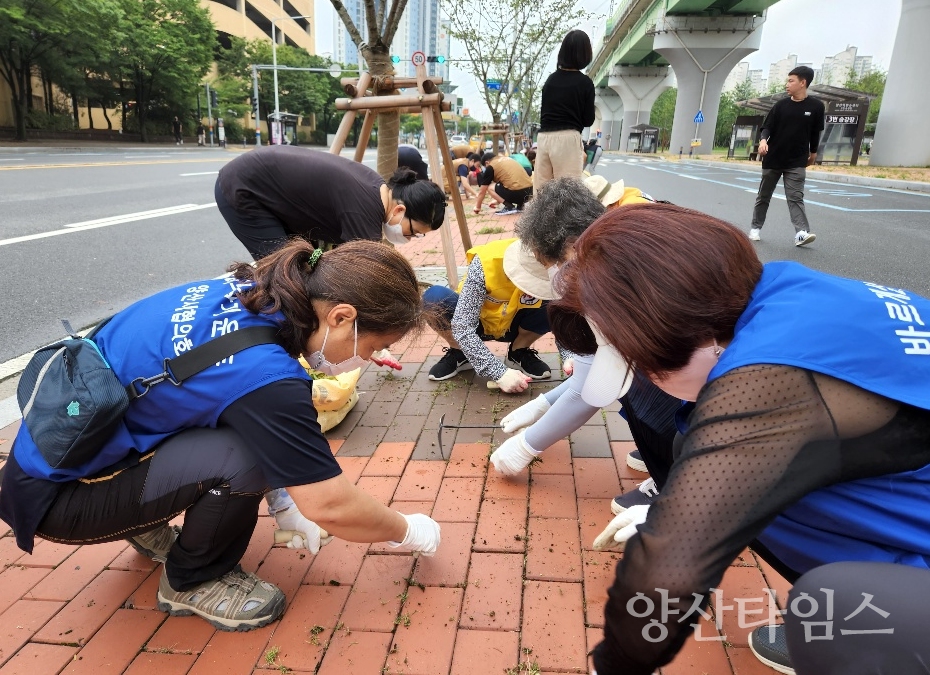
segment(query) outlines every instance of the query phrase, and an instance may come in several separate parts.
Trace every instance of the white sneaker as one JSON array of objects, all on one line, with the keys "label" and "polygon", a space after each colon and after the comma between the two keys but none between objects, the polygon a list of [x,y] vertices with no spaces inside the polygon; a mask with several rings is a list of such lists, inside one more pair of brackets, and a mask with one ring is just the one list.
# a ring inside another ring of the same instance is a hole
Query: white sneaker
[{"label": "white sneaker", "polygon": [[751,228],[749,232],[748,237],[751,241],[761,241],[761,232],[759,228]]},{"label": "white sneaker", "polygon": [[808,244],[812,242],[816,239],[816,235],[812,233],[808,233],[806,230],[802,230],[796,233],[794,241],[796,246],[803,246]]}]

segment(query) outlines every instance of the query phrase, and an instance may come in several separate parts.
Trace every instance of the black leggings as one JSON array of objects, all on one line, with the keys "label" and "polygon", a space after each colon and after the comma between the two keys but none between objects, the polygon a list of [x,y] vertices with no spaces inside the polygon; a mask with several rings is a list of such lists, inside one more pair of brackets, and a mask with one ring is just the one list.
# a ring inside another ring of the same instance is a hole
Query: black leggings
[{"label": "black leggings", "polygon": [[262,471],[238,434],[227,428],[186,430],[164,441],[142,462],[111,477],[90,482],[75,481],[65,484],[40,525],[37,534],[46,539],[67,544],[92,544],[122,539],[149,531],[184,512],[185,518],[181,536],[168,554],[166,565],[168,580],[174,590],[186,590],[231,571],[245,552],[257,521],[259,507],[267,485]]},{"label": "black leggings", "polygon": [[[790,591],[788,607],[796,611],[785,614],[786,633],[791,661],[797,675],[911,675],[930,673],[930,642],[927,637],[930,620],[930,570],[888,563],[842,562],[818,567],[803,575]],[[832,593],[832,608],[828,600],[828,593]]]}]

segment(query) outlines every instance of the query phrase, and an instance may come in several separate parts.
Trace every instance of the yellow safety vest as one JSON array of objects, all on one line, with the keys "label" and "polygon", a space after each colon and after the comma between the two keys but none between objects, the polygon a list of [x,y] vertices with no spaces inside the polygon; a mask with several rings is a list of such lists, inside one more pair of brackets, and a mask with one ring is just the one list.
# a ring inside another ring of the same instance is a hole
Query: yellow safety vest
[{"label": "yellow safety vest", "polygon": [[[469,266],[475,256],[479,257],[484,273],[487,296],[480,313],[481,328],[485,334],[495,338],[503,337],[510,328],[514,316],[518,310],[542,307],[542,301],[525,293],[515,286],[505,273],[503,261],[505,249],[518,239],[504,239],[477,246],[467,251],[466,259]],[[461,293],[465,278],[462,278],[457,291]]]},{"label": "yellow safety vest", "polygon": [[607,207],[608,210],[622,206],[641,203],[655,203],[655,201],[643,196],[641,189],[630,187],[625,187],[624,193],[619,200]]}]

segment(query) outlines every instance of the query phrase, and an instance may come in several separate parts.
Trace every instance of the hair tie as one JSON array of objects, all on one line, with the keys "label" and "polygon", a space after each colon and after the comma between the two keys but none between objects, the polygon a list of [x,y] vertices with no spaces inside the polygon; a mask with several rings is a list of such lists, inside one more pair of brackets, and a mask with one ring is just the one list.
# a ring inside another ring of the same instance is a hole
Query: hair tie
[{"label": "hair tie", "polygon": [[311,271],[315,269],[315,267],[323,254],[323,250],[319,248],[315,248],[310,256],[308,263]]}]

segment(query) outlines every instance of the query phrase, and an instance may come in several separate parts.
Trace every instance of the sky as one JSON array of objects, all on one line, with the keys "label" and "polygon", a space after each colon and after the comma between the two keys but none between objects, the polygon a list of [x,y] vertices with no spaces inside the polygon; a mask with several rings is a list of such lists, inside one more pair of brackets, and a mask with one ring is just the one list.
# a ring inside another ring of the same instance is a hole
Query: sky
[{"label": "sky", "polygon": [[[876,67],[887,71],[891,57],[901,6],[901,0],[782,0],[770,8],[762,34],[761,48],[747,58],[751,69],[762,69],[767,77],[770,64],[792,53],[797,54],[799,63],[813,63],[819,69],[825,56],[832,56],[850,46],[857,46],[859,55],[871,55]],[[455,93],[462,97],[473,118],[489,120],[490,116],[473,77],[453,65],[451,69],[451,81],[459,87]],[[333,51],[333,22],[337,20],[329,0],[315,0],[317,52],[321,54]],[[586,24],[572,27],[586,30],[596,44],[602,35],[612,0],[582,0],[578,3],[595,16]],[[461,46],[453,43],[452,58],[462,58],[464,54]],[[554,70],[556,56],[552,54],[549,71]]]}]

